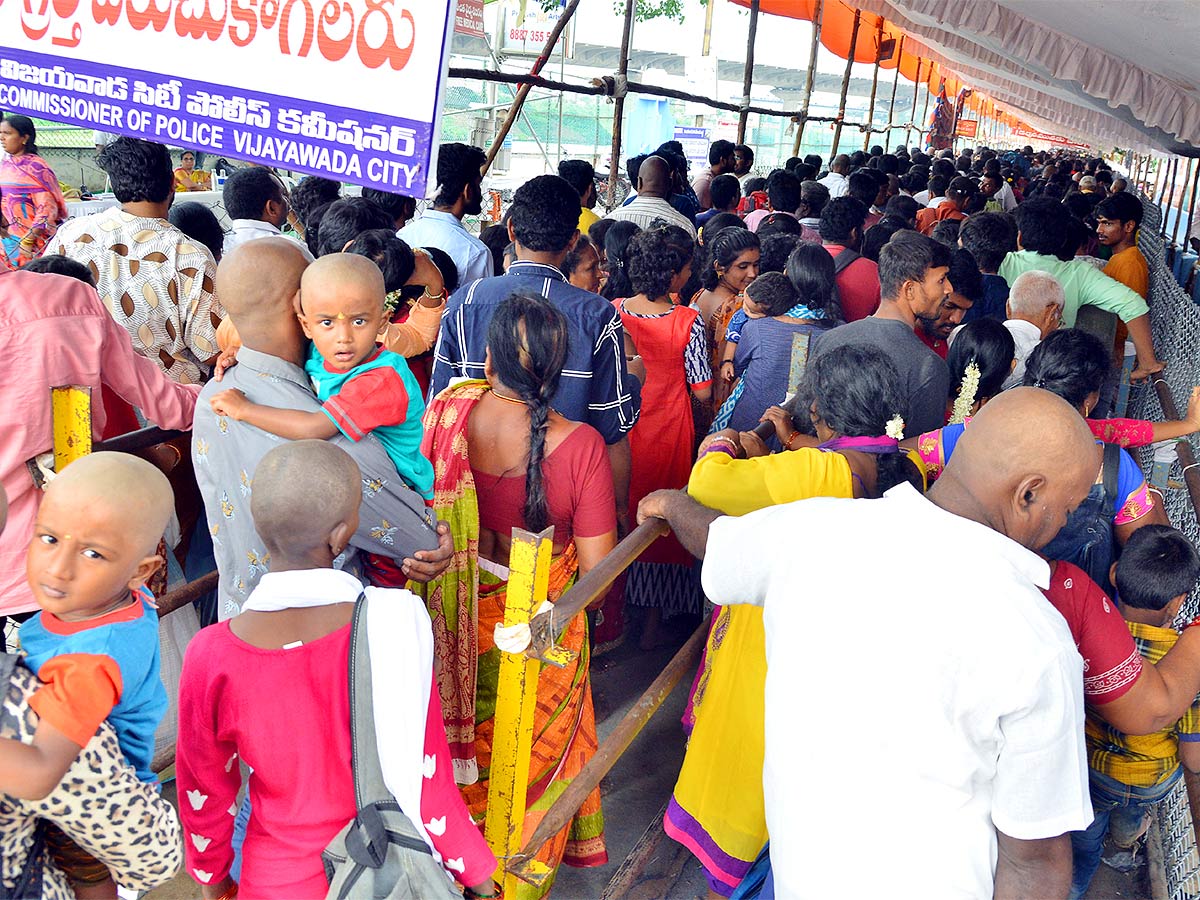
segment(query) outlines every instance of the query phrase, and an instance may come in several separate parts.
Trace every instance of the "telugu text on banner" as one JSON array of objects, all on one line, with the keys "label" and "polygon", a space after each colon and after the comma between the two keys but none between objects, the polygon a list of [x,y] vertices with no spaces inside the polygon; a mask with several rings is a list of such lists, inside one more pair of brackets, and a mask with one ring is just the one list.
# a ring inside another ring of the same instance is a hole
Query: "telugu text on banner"
[{"label": "telugu text on banner", "polygon": [[455,0],[9,0],[0,0],[0,108],[104,131],[134,136],[221,156],[310,173],[415,196],[425,196],[434,159],[449,40],[454,21]]}]

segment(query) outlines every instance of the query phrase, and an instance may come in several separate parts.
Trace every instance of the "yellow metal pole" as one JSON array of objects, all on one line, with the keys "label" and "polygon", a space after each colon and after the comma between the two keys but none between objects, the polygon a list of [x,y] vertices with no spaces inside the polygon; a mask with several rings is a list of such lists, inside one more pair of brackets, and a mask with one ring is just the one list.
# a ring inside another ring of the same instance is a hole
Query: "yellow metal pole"
[{"label": "yellow metal pole", "polygon": [[[496,877],[502,884],[505,897],[516,898],[519,883],[517,877],[506,870],[506,861],[521,849],[525,816],[539,672],[542,662],[524,655],[501,652],[485,829],[484,836],[500,864]],[[514,527],[511,548],[504,625],[508,627],[529,623],[547,595],[553,531],[552,526],[537,535]]]},{"label": "yellow metal pole", "polygon": [[77,386],[59,386],[51,388],[53,449],[56,472],[60,472],[70,463],[92,451],[91,388]]}]

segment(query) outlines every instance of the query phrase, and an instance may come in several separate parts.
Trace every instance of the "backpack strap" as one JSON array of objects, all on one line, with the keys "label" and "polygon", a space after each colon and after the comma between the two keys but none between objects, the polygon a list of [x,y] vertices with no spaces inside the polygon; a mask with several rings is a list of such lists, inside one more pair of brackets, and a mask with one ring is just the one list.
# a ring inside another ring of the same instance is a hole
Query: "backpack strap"
[{"label": "backpack strap", "polygon": [[349,681],[351,710],[352,762],[355,785],[356,805],[359,809],[392,798],[384,782],[377,749],[373,704],[373,692],[367,624],[366,596],[364,591],[357,599],[353,614],[349,658]]},{"label": "backpack strap", "polygon": [[1121,449],[1119,445],[1114,443],[1105,443],[1103,452],[1102,475],[1102,486],[1104,495],[1105,515],[1110,518],[1115,514],[1119,487],[1119,473],[1121,454]]},{"label": "backpack strap", "polygon": [[861,258],[861,254],[846,246],[834,259],[834,271],[835,277],[856,261]]}]

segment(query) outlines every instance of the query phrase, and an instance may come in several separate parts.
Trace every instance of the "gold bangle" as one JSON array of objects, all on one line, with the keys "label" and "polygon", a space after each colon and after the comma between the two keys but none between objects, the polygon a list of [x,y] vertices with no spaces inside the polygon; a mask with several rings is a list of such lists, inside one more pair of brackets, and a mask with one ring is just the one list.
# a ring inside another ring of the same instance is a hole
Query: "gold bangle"
[{"label": "gold bangle", "polygon": [[446,299],[446,292],[444,287],[440,294],[431,294],[426,286],[425,288],[424,286],[422,296],[424,298],[428,298],[440,302]]}]

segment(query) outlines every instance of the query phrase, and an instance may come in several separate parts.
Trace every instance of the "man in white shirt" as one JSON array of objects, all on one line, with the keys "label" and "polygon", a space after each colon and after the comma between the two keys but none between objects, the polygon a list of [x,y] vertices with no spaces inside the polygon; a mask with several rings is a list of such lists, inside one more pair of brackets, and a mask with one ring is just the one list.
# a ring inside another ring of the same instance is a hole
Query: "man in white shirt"
[{"label": "man in white shirt", "polygon": [[432,208],[400,230],[397,235],[412,247],[435,247],[444,251],[452,258],[458,270],[460,287],[493,274],[493,260],[490,252],[480,239],[470,234],[461,222],[465,215],[478,215],[482,210],[481,169],[486,161],[486,154],[478,148],[461,143],[450,143],[440,146],[437,163],[437,177],[438,191]]},{"label": "man in white shirt", "polygon": [[[637,517],[665,517],[684,546],[704,559],[705,594],[718,604],[747,603],[764,607],[767,663],[764,786],[776,898],[970,898],[1067,897],[1072,869],[1069,833],[1092,821],[1083,738],[1082,662],[1064,621],[1039,591],[1049,585],[1050,566],[1033,552],[1049,541],[1087,494],[1100,466],[1093,436],[1077,413],[1050,392],[1020,388],[995,398],[975,417],[927,499],[903,483],[878,500],[814,499],[764,509],[739,518],[723,517],[679,492],[661,491],[644,498]],[[862,863],[852,836],[865,824],[873,835],[871,877],[852,877]],[[902,535],[916,535],[926,552],[949,547],[933,566]],[[821,564],[798,565],[793,549],[796,534],[804,534],[805,557]],[[853,640],[832,639],[852,621]]]},{"label": "man in white shirt", "polygon": [[1041,341],[1060,326],[1065,299],[1064,289],[1053,276],[1041,270],[1029,270],[1018,276],[1011,285],[1007,307],[1008,319],[1003,323],[1013,336],[1015,347],[1014,367],[1010,376],[1003,382],[1003,390],[1022,384],[1027,358]]},{"label": "man in white shirt", "polygon": [[695,239],[696,234],[695,227],[689,219],[671,206],[667,199],[671,194],[671,172],[669,164],[660,157],[652,156],[645,159],[638,170],[637,195],[635,199],[609,213],[607,218],[619,221],[630,221],[644,230],[657,221],[681,227]]},{"label": "man in white shirt", "polygon": [[844,154],[840,154],[831,161],[829,174],[824,178],[818,181],[829,190],[830,200],[847,195],[849,188],[849,182],[848,177],[851,170],[851,164],[849,156]]},{"label": "man in white shirt", "polygon": [[283,237],[293,242],[310,263],[314,260],[306,244],[291,236],[282,234],[281,227],[288,220],[289,208],[286,189],[278,176],[268,168],[257,166],[248,166],[236,170],[228,176],[222,190],[222,203],[231,221],[231,231],[226,234],[223,245],[223,255],[227,255],[236,247],[248,241],[268,237]]}]

